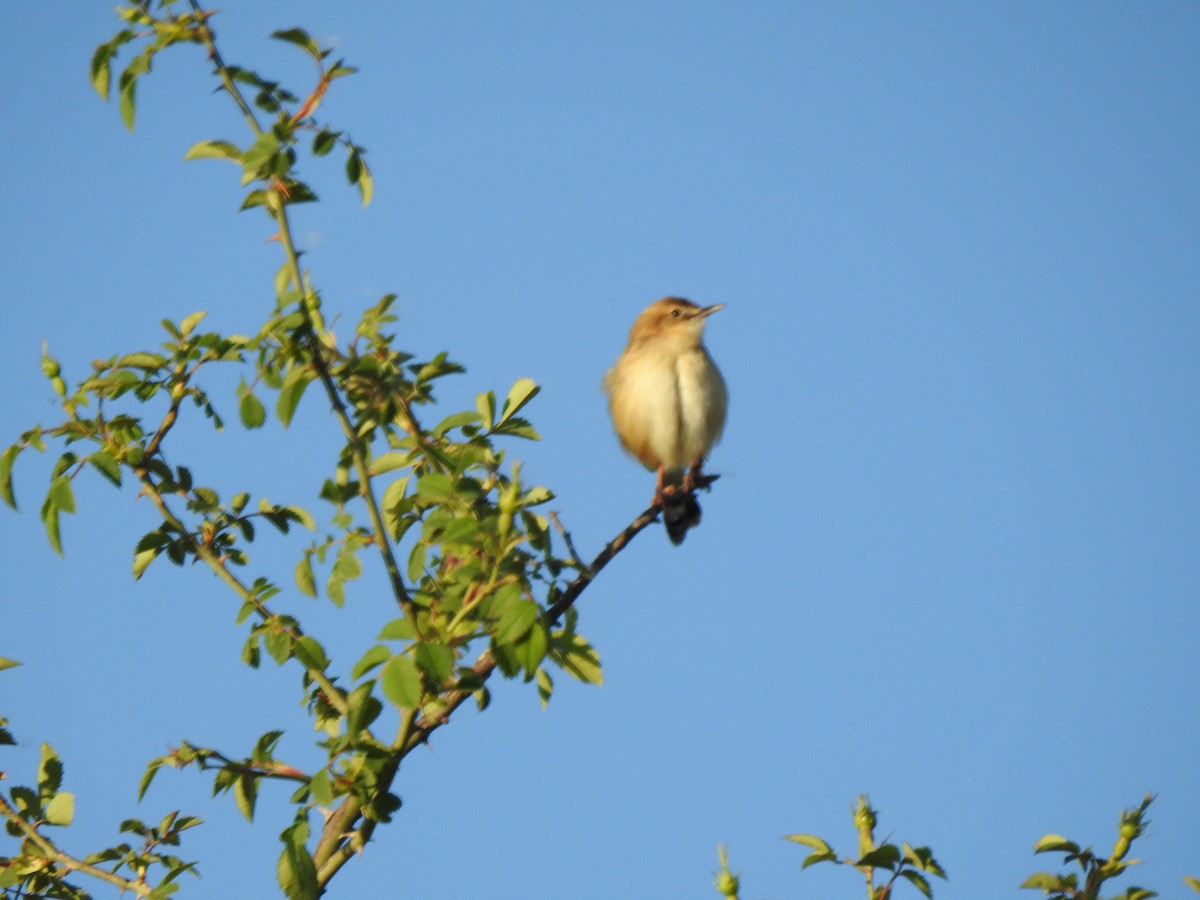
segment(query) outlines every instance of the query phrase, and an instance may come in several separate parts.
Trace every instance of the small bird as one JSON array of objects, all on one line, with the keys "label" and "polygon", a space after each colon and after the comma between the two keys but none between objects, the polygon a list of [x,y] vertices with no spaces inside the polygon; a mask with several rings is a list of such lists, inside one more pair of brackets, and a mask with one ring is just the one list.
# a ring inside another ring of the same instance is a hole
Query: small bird
[{"label": "small bird", "polygon": [[624,448],[650,470],[658,470],[654,503],[661,505],[668,536],[674,545],[682,544],[688,530],[700,523],[701,510],[694,494],[706,455],[721,436],[726,419],[727,391],[724,380],[701,341],[708,316],[724,308],[723,303],[703,308],[683,298],[667,297],[652,304],[638,316],[630,332],[628,345],[603,381],[615,430]]}]

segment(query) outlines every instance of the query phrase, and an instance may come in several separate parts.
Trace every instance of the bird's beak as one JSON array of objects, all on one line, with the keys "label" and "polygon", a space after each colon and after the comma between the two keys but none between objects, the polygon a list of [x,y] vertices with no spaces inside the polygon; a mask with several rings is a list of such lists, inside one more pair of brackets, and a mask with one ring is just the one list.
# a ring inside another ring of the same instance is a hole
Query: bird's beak
[{"label": "bird's beak", "polygon": [[706,317],[725,308],[725,304],[717,304],[703,308],[697,313],[698,317]]}]

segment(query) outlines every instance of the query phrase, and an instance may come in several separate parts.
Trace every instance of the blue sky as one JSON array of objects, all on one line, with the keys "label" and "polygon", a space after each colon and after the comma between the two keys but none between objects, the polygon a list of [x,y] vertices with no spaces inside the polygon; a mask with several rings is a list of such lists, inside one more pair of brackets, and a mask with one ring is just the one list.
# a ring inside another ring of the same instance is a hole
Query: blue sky
[{"label": "blue sky", "polygon": [[[425,898],[704,897],[723,842],[750,898],[854,896],[861,888],[847,871],[798,870],[804,852],[779,838],[801,830],[853,847],[848,804],[864,790],[882,811],[881,833],[932,846],[951,878],[936,897],[1018,896],[1023,877],[1058,861],[1030,854],[1034,839],[1053,830],[1108,851],[1119,810],[1158,792],[1136,882],[1181,897],[1181,875],[1200,875],[1195,807],[1200,800],[1200,479],[1200,8],[1193,3],[400,4],[229,3],[215,21],[227,57],[306,88],[311,72],[300,54],[265,35],[301,24],[362,71],[335,84],[322,113],[368,149],[377,198],[364,212],[333,159],[304,164],[323,202],[300,213],[296,229],[328,312],[351,322],[383,293],[399,293],[400,344],[423,355],[446,349],[469,368],[441,390],[447,414],[529,375],[544,388],[528,411],[545,440],[511,449],[547,487],[582,553],[593,554],[648,503],[654,482],[612,438],[599,384],[639,310],[666,293],[728,306],[710,321],[708,343],[729,384],[732,408],[702,526],[677,550],[657,527],[641,536],[583,597],[580,629],[599,647],[608,680],[601,689],[566,683],[544,713],[532,691],[505,684],[484,716],[466,711],[400,773],[400,819],[333,883],[332,897],[390,894]],[[197,49],[168,54],[140,89],[137,133],[130,135],[86,83],[90,51],[116,29],[109,9],[29,4],[0,8],[10,79],[0,152],[0,259],[5,281],[3,442],[54,416],[53,394],[37,368],[43,337],[73,378],[95,358],[157,345],[160,319],[207,309],[213,328],[252,332],[270,307],[278,252],[261,215],[242,213],[235,169],[181,158],[197,139],[245,137]],[[162,775],[139,808],[133,800],[143,764],[182,738],[242,755],[267,728],[287,728],[281,751],[302,766],[314,760],[294,671],[242,668],[235,604],[205,572],[156,565],[135,585],[128,574],[134,542],[155,524],[148,503],[103,484],[78,484],[79,514],[65,522],[66,560],[49,551],[36,516],[48,463],[23,459],[16,472],[22,514],[0,513],[6,574],[0,652],[25,664],[0,676],[2,708],[23,746],[3,755],[11,784],[30,779],[41,739],[62,752],[79,812],[63,843],[81,854],[112,838],[121,818],[182,808],[208,820],[183,846],[203,863],[194,896],[269,897],[285,814],[268,788],[252,828],[194,772]],[[223,491],[245,486],[313,509],[336,437],[313,396],[289,431],[181,426],[174,454]],[[281,601],[349,663],[392,613],[379,572],[367,573],[342,615],[297,595]],[[255,562],[285,584],[300,548],[268,538]],[[215,389],[234,420],[233,380]]]}]

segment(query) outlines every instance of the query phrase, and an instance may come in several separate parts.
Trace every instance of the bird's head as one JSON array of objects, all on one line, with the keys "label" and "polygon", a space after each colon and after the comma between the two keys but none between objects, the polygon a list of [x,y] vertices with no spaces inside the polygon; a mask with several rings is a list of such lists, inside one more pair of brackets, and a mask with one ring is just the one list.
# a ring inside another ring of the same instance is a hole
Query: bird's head
[{"label": "bird's head", "polygon": [[685,298],[667,297],[652,304],[639,315],[630,332],[630,345],[646,340],[668,338],[690,343],[697,343],[701,341],[706,320],[709,315],[724,308],[724,304],[701,307]]}]

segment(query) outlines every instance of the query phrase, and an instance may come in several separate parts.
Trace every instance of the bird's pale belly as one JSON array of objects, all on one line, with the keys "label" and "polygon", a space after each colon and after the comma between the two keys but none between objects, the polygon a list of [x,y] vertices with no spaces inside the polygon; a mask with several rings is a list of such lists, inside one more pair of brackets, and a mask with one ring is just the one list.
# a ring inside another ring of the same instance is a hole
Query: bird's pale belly
[{"label": "bird's pale belly", "polygon": [[622,417],[627,426],[620,435],[625,446],[648,468],[683,469],[704,456],[719,437],[724,425],[725,385],[720,375],[703,349],[697,349],[669,358],[673,366],[660,358],[641,358],[626,369],[620,382],[614,386],[612,401],[626,415]]}]

